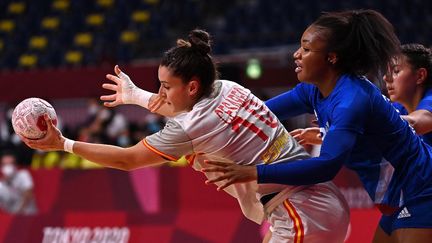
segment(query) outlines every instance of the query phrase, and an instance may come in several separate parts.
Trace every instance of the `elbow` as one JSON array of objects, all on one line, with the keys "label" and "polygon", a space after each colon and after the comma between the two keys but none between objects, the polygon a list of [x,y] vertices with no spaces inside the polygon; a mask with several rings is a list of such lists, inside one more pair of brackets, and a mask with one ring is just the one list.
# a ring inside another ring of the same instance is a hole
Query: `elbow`
[{"label": "elbow", "polygon": [[119,153],[120,155],[114,163],[115,163],[115,168],[128,172],[140,168],[139,157],[131,150],[127,148],[123,148]]},{"label": "elbow", "polygon": [[107,166],[109,167],[124,171],[131,171],[137,168],[131,165],[131,163],[130,163],[125,160],[120,160],[122,161],[117,161],[113,162],[109,165]]},{"label": "elbow", "polygon": [[142,163],[140,163],[140,160],[134,156],[127,156],[126,158],[122,160],[117,162],[117,168],[124,171],[132,171],[142,167]]}]

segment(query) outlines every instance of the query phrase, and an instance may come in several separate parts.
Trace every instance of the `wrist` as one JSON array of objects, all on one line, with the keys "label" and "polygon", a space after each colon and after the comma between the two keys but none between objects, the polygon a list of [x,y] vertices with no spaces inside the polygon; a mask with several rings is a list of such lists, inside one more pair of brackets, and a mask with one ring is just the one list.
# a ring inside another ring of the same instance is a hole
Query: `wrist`
[{"label": "wrist", "polygon": [[75,142],[76,141],[66,138],[64,138],[64,151],[71,153],[73,153],[73,146]]},{"label": "wrist", "polygon": [[148,105],[151,97],[152,97],[153,93],[147,91],[139,88],[137,87],[135,87],[132,91],[131,96],[131,100],[132,104],[135,104],[143,107],[147,109],[148,109]]}]

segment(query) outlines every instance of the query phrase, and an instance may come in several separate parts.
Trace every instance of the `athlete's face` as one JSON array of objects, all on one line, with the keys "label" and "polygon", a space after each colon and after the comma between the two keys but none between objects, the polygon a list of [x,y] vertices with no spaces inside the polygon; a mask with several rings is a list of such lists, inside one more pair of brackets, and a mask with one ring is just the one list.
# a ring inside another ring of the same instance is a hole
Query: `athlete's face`
[{"label": "athlete's face", "polygon": [[175,112],[187,111],[191,110],[195,102],[199,84],[196,80],[192,80],[185,84],[182,79],[172,74],[172,72],[165,66],[159,66],[158,75],[161,85],[159,92],[159,94],[165,97],[166,104]]},{"label": "athlete's face", "polygon": [[327,44],[322,31],[318,31],[316,27],[311,26],[306,29],[302,36],[301,40],[300,47],[293,55],[295,61],[296,67],[295,71],[297,75],[298,80],[303,82],[304,81],[314,83],[318,83],[324,80],[326,75],[329,71],[329,68],[331,68],[330,61],[334,64],[336,60],[334,56],[332,60],[326,50]]},{"label": "athlete's face", "polygon": [[409,101],[413,97],[418,86],[421,82],[419,83],[421,76],[418,70],[414,69],[412,65],[408,62],[405,56],[401,55],[400,57],[394,58],[389,66],[387,74],[385,74],[383,78],[385,82],[389,97],[392,101],[401,102],[403,103]]}]

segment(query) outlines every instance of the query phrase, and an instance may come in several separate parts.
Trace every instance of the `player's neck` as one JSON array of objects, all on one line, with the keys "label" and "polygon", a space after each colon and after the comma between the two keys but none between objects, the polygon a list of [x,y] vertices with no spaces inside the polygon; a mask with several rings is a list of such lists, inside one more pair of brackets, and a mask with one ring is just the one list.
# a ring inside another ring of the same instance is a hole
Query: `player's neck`
[{"label": "player's neck", "polygon": [[417,88],[417,89],[414,94],[414,95],[411,96],[411,99],[404,101],[406,102],[401,102],[403,106],[404,106],[408,113],[411,113],[415,111],[417,107],[424,95],[424,91],[425,91],[423,87],[419,88]]},{"label": "player's neck", "polygon": [[339,79],[340,75],[339,73],[330,73],[325,79],[325,80],[321,82],[316,84],[317,88],[319,89],[322,96],[324,98],[328,97],[331,93],[335,87]]}]

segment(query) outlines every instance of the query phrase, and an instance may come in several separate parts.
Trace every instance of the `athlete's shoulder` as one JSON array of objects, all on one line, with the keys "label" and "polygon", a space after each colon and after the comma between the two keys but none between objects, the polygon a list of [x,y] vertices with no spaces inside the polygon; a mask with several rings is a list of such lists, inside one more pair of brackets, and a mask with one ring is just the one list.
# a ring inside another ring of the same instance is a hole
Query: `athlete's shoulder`
[{"label": "athlete's shoulder", "polygon": [[432,100],[432,88],[427,89],[424,93],[424,95],[422,99],[423,100],[430,100],[428,101]]},{"label": "athlete's shoulder", "polygon": [[349,108],[351,111],[356,112],[360,110],[364,111],[367,106],[368,108],[371,104],[371,97],[379,95],[382,100],[381,93],[377,92],[373,84],[368,80],[366,78],[352,75],[343,75],[338,82],[333,93],[331,95],[332,103],[336,106],[343,108]]},{"label": "athlete's shoulder", "polygon": [[214,85],[213,84],[214,88],[221,86],[220,87],[231,89],[230,88],[234,87],[242,89],[248,90],[247,88],[240,84],[236,82],[228,80],[215,80]]},{"label": "athlete's shoulder", "polygon": [[427,110],[431,112],[432,112],[432,88],[428,88],[430,89],[425,90],[424,94],[416,108],[416,110]]}]

